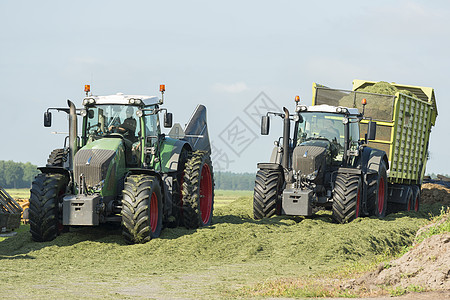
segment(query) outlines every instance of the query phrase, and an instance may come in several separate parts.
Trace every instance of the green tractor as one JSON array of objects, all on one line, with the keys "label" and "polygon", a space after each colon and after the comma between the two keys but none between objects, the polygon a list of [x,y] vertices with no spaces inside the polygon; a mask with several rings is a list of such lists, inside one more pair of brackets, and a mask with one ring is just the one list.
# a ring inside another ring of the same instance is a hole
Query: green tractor
[{"label": "green tractor", "polygon": [[[198,105],[185,129],[176,123],[167,136],[161,132],[159,116],[163,115],[165,128],[172,128],[172,114],[162,107],[165,87],[160,85],[162,97],[118,94],[106,96],[92,96],[89,85],[85,87],[86,96],[83,100],[83,108],[79,109],[68,99],[68,108],[49,108],[44,114],[44,127],[50,127],[52,119],[50,109],[67,113],[69,121],[69,134],[65,141],[64,148],[52,151],[45,167],[38,168],[40,172],[32,183],[29,212],[30,230],[33,240],[40,242],[52,240],[72,226],[95,226],[105,223],[122,224],[122,235],[128,243],[144,243],[160,235],[162,228],[183,225],[188,228],[196,228],[210,225],[213,213],[214,191],[213,167],[210,156],[211,152],[206,119],[206,107]],[[78,135],[78,116],[82,117],[81,136]]]},{"label": "green tractor", "polygon": [[[311,106],[301,105],[297,95],[295,112],[291,115],[286,107],[283,112],[269,112],[261,119],[261,135],[269,134],[270,114],[283,118],[283,135],[275,143],[270,162],[258,164],[254,192],[253,210],[255,219],[260,219],[277,215],[310,216],[322,209],[332,210],[332,218],[339,223],[345,223],[361,216],[370,216],[385,217],[387,202],[387,171],[389,167],[386,152],[368,147],[368,141],[375,140],[376,130],[376,123],[369,120],[367,134],[364,139],[360,139],[360,123],[364,118],[364,110],[361,114],[357,108],[348,108],[339,106],[321,105]],[[291,134],[291,122],[295,123],[292,136]]]}]

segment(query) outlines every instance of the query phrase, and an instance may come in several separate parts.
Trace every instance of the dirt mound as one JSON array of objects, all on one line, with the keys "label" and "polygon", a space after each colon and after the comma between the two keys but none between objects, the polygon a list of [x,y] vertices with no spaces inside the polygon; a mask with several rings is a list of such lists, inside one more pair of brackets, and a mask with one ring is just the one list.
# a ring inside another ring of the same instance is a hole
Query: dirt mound
[{"label": "dirt mound", "polygon": [[421,203],[426,204],[442,203],[442,205],[450,205],[450,189],[438,184],[428,183],[422,185]]},{"label": "dirt mound", "polygon": [[417,245],[410,251],[398,259],[390,262],[390,264],[380,266],[376,271],[369,273],[355,282],[359,285],[361,285],[371,290],[381,286],[389,286],[393,288],[400,288],[407,289],[410,287],[420,288],[426,290],[450,290],[450,232],[438,235],[434,235],[426,239],[421,243]]}]

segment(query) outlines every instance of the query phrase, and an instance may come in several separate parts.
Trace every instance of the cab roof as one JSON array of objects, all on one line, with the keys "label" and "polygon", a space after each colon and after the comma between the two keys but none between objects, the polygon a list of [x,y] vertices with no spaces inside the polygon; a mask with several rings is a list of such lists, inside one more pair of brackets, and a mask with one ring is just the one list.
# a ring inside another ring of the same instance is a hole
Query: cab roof
[{"label": "cab roof", "polygon": [[[108,105],[106,104],[132,105],[136,105],[140,104],[146,106],[155,104],[159,104],[160,100],[157,96],[133,95],[125,95],[122,93],[118,93],[114,95],[98,96],[88,96],[83,99],[83,105],[90,104],[100,104]],[[141,103],[135,102],[133,102],[140,99]]]},{"label": "cab roof", "polygon": [[350,108],[339,106],[339,107],[323,104],[321,105],[316,105],[312,106],[300,105],[297,106],[296,111],[304,112],[308,111],[315,112],[322,112],[333,113],[344,114],[344,110],[343,112],[342,109],[346,109],[350,115],[354,115],[356,116],[360,114],[358,109],[356,108]]}]

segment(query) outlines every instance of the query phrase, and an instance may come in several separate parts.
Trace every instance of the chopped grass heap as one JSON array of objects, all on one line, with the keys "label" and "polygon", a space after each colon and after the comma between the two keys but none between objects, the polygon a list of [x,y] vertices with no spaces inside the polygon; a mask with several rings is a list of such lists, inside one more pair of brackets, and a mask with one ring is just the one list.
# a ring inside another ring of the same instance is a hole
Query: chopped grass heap
[{"label": "chopped grass heap", "polygon": [[[121,235],[120,228],[109,226],[74,228],[50,242],[38,243],[32,241],[27,226],[23,225],[16,236],[0,240],[0,257],[3,281],[0,287],[0,293],[22,298],[79,298],[110,297],[120,298],[145,296],[173,298],[177,297],[202,299],[219,298],[228,298],[236,296],[267,295],[258,290],[258,284],[291,278],[323,277],[332,274],[360,271],[400,252],[413,242],[417,229],[429,220],[424,205],[421,213],[398,213],[381,220],[374,218],[361,218],[347,224],[333,224],[330,212],[319,212],[317,216],[311,218],[278,216],[257,221],[252,218],[252,197],[247,192],[230,194],[217,190],[219,204],[214,211],[213,226],[191,230],[180,227],[163,229],[161,237],[145,244],[127,245]],[[439,213],[439,207],[430,207],[435,214]],[[316,292],[320,294],[320,287]]]}]

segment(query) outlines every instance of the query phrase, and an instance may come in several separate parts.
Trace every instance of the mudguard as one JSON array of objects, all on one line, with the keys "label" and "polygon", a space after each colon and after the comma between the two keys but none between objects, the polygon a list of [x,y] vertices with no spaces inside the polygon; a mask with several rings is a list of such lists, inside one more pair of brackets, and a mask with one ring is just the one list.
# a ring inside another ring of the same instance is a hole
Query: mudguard
[{"label": "mudguard", "polygon": [[185,129],[185,135],[184,140],[188,142],[191,146],[193,150],[202,150],[211,153],[211,149],[207,125],[206,107],[203,105],[198,105],[193,114]]},{"label": "mudguard", "polygon": [[[166,136],[163,142],[160,157],[160,161],[164,162],[161,167],[161,173],[176,172],[178,169],[178,164],[180,155],[183,149],[185,149],[190,152],[192,149],[191,145],[187,141],[174,139],[167,137]],[[159,171],[159,165],[154,169]]]},{"label": "mudguard", "polygon": [[379,168],[379,166],[383,160],[384,164],[385,162],[386,170],[390,169],[389,168],[389,164],[386,153],[385,152],[381,150],[368,147],[364,147],[363,149],[361,165],[363,173],[368,173],[366,172],[374,171],[378,172]]}]

